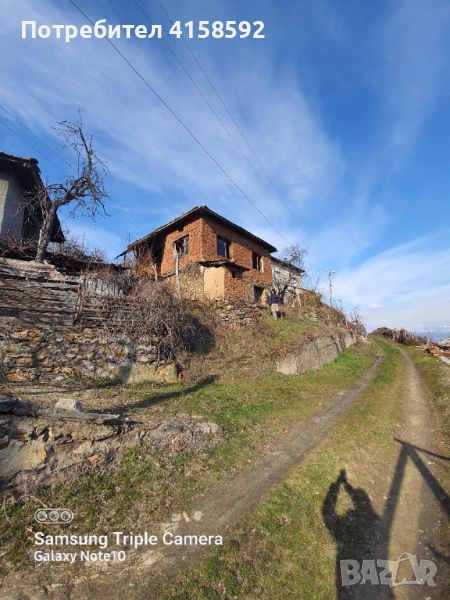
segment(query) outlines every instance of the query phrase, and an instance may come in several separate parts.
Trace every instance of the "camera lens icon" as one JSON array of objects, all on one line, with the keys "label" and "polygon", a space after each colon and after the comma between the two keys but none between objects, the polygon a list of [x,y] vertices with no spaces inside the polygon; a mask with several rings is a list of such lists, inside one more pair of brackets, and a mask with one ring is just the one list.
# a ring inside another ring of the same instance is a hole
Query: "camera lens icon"
[{"label": "camera lens icon", "polygon": [[41,524],[66,524],[70,523],[73,519],[73,513],[70,509],[48,508],[41,508],[36,510],[34,515],[35,521]]}]

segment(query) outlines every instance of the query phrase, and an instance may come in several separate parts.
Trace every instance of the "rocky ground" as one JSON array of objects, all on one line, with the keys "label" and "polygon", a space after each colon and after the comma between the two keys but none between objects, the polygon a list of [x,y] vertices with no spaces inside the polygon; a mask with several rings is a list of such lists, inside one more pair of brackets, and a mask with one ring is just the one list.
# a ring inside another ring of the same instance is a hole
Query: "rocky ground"
[{"label": "rocky ground", "polygon": [[148,446],[149,451],[163,449],[172,456],[186,450],[204,449],[216,445],[221,437],[219,427],[214,423],[205,421],[201,416],[180,414],[172,417],[160,417],[156,414],[130,418],[124,415],[95,412],[85,412],[80,402],[68,395],[59,400],[54,399],[54,404],[45,404],[21,400],[12,396],[0,397],[0,471],[2,475],[0,493],[2,497],[12,495],[19,499],[22,495],[33,493],[41,486],[47,486],[96,468],[114,467],[121,459],[124,452],[136,446]]}]

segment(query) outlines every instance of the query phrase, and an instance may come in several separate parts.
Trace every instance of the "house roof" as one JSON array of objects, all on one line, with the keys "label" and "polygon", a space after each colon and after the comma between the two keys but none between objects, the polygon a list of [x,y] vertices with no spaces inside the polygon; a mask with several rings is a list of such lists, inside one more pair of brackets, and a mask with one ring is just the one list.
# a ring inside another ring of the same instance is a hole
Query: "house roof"
[{"label": "house roof", "polygon": [[20,157],[0,152],[0,163],[13,169],[23,185],[27,189],[32,189],[32,188],[42,184],[42,183],[38,161],[34,158]]},{"label": "house roof", "polygon": [[304,273],[305,273],[305,270],[301,268],[294,265],[288,261],[283,260],[272,256],[271,261],[279,264],[286,267],[287,268],[295,271],[299,273],[299,274]]},{"label": "house roof", "polygon": [[[5,166],[13,169],[22,184],[27,191],[43,185],[37,159],[25,157],[20,157],[1,152],[0,153],[0,166]],[[65,238],[61,228],[61,224],[58,217],[56,215],[51,236],[51,241],[61,243],[65,241]]]},{"label": "house roof", "polygon": [[127,251],[133,249],[138,246],[155,238],[160,235],[168,232],[173,228],[194,217],[206,216],[211,218],[217,222],[241,234],[266,248],[270,252],[278,251],[274,246],[238,225],[232,222],[203,205],[195,207],[171,221],[161,226],[145,236],[133,242],[127,246]]}]

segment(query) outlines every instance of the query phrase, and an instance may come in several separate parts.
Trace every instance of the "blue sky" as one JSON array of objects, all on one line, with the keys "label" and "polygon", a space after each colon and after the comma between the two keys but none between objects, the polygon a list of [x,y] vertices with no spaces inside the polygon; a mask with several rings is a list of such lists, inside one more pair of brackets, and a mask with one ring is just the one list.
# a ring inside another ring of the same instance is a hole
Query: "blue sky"
[{"label": "blue sky", "polygon": [[[36,20],[39,24],[86,23],[66,0],[1,0],[4,18],[0,24],[1,77],[0,102],[0,150],[38,158],[43,173],[52,181],[65,175],[70,157],[52,129],[58,121],[74,118],[80,106],[88,130],[93,133],[98,152],[109,165],[110,217],[94,222],[81,218],[64,222],[73,234],[114,256],[133,240],[195,205],[205,204],[281,248],[298,241],[309,248],[308,265],[312,282],[324,287],[328,269],[335,270],[335,296],[347,307],[360,306],[370,328],[383,325],[450,334],[450,109],[450,3],[439,0],[356,1],[274,0],[169,0],[162,0],[174,20],[264,20],[266,39],[187,40],[259,159],[261,167],[181,39],[163,36],[203,93],[202,98],[162,40],[118,39],[118,46],[267,217],[269,224],[237,191],[171,115],[104,40],[21,40],[21,20]],[[109,24],[147,22],[134,2],[76,0],[93,20],[105,18]],[[157,0],[138,0],[153,22],[168,25]],[[239,146],[240,152],[208,104],[212,106]],[[32,130],[36,138],[19,124],[17,119]]]}]

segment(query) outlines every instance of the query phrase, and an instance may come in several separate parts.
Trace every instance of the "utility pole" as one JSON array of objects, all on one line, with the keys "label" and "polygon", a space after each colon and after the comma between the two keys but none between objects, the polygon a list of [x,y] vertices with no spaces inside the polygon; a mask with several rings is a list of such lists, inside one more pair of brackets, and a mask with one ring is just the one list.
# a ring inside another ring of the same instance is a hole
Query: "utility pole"
[{"label": "utility pole", "polygon": [[329,270],[328,272],[329,292],[329,302],[330,306],[332,306],[333,290],[333,288],[332,275],[337,271],[333,270]]}]

